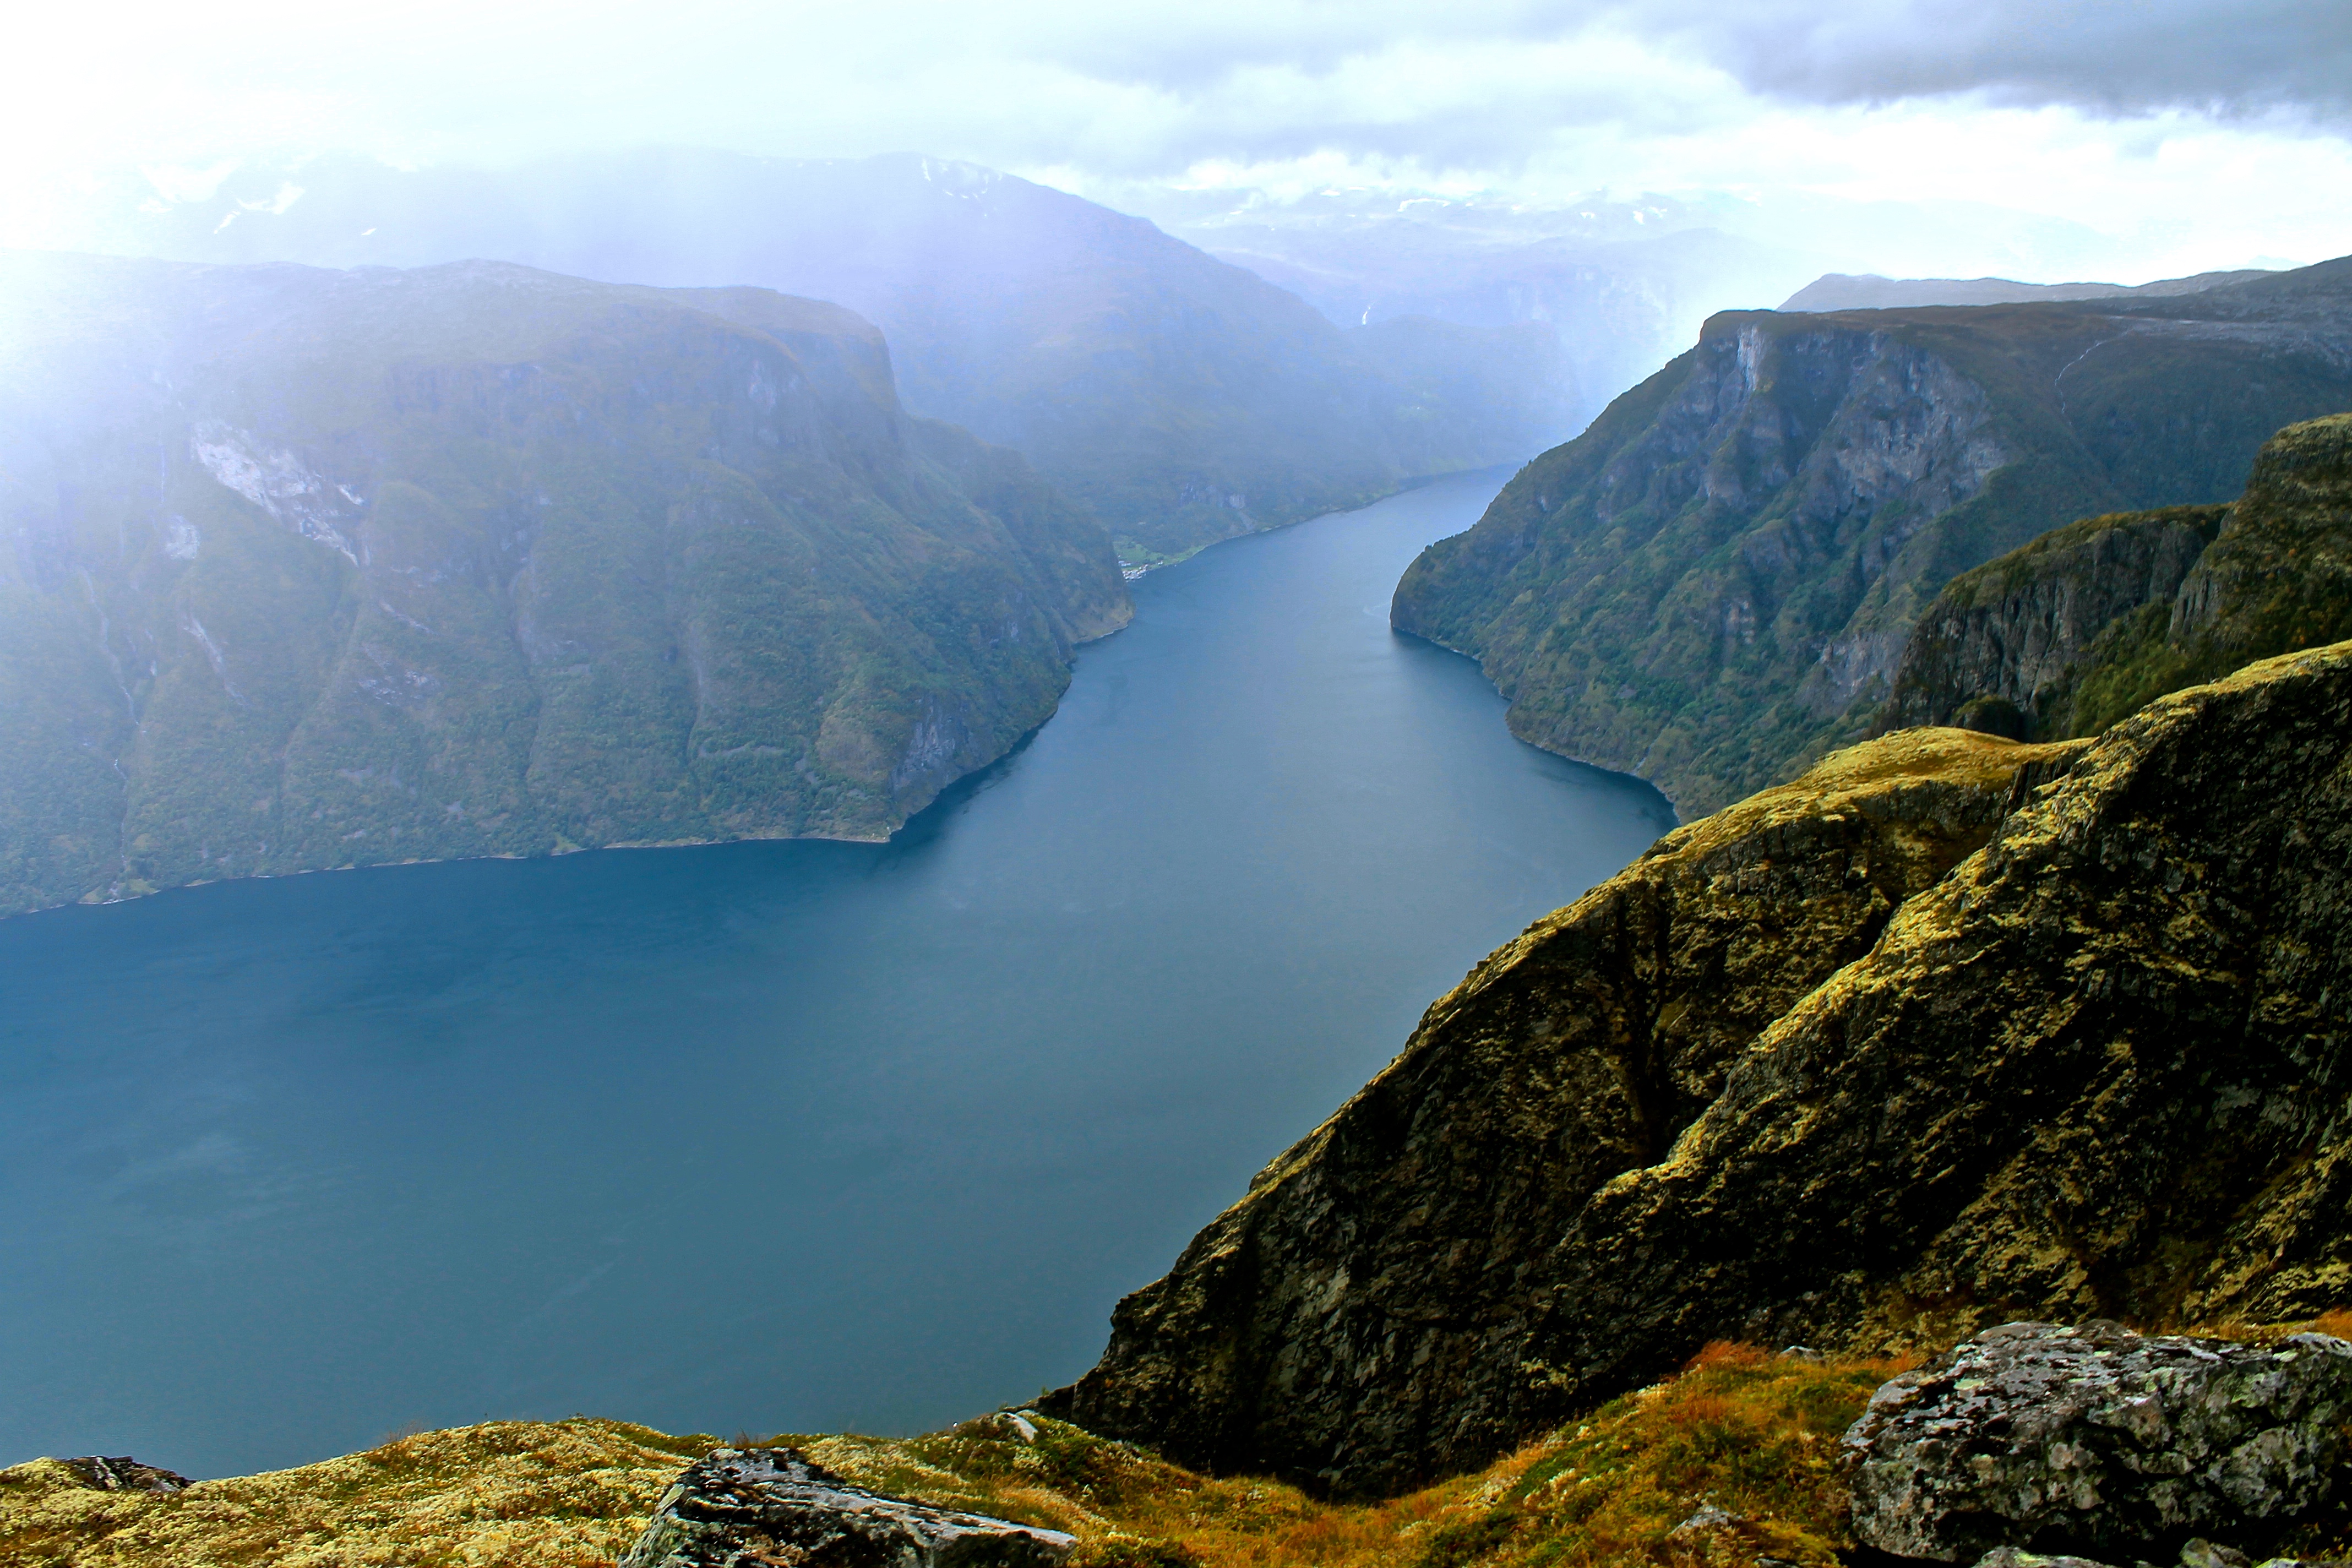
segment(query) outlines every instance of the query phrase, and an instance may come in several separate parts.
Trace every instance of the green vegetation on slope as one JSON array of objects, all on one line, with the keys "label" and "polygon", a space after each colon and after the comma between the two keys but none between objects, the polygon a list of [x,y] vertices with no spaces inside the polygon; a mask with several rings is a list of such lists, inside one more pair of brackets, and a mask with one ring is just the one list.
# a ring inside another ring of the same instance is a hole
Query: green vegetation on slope
[{"label": "green vegetation on slope", "polygon": [[899,411],[880,336],[844,310],[750,289],[669,291],[595,285],[495,264],[342,274],[18,255],[0,279],[21,321],[0,397],[0,517],[16,547],[0,557],[0,913],[233,876],[442,858],[755,837],[883,837],[953,779],[994,759],[1054,710],[1076,642],[1117,627],[1130,612],[1107,537],[1011,455]]},{"label": "green vegetation on slope", "polygon": [[1538,745],[1652,779],[1694,815],[1791,775],[1828,748],[1861,736],[1883,700],[1912,626],[1948,580],[2070,520],[2128,509],[2221,501],[2236,491],[2259,446],[2282,426],[2352,405],[2352,259],[2195,294],[2154,299],[1820,314],[1731,313],[1710,321],[1696,348],[1616,402],[1583,436],[1529,464],[1469,532],[1430,547],[1399,583],[1394,625],[1475,656],[1508,697],[1513,731]]},{"label": "green vegetation on slope", "polygon": [[2352,637],[2352,414],[2291,425],[2263,447],[2243,495],[2231,505],[2106,515],[2066,526],[1949,583],[1913,631],[1877,727],[1952,722],[2049,739],[2095,733],[2163,694],[2219,678],[2255,660]]},{"label": "green vegetation on slope", "polygon": [[[1882,1382],[1918,1360],[1787,1354],[1718,1341],[1671,1378],[1612,1400],[1486,1467],[1383,1501],[1333,1500],[1264,1478],[1207,1476],[1032,1412],[1002,1412],[922,1437],[800,1436],[734,1440],[789,1443],[841,1477],[873,1490],[1071,1532],[1080,1539],[1073,1568],[1592,1568],[1626,1563],[1692,1568],[1750,1568],[1761,1557],[1809,1568],[1832,1568],[1854,1550],[1836,1442]],[[720,1444],[711,1436],[672,1436],[624,1423],[577,1417],[556,1423],[500,1422],[398,1437],[363,1453],[271,1474],[199,1482],[178,1495],[96,1489],[56,1459],[0,1469],[0,1568],[447,1568],[516,1562],[557,1568],[608,1564],[629,1546],[679,1470]],[[2309,1327],[2341,1335],[2350,1324],[2336,1313],[2315,1322],[2198,1331],[2268,1341]],[[2344,1555],[2341,1519],[2307,1525],[2297,1543],[2307,1555]]]}]

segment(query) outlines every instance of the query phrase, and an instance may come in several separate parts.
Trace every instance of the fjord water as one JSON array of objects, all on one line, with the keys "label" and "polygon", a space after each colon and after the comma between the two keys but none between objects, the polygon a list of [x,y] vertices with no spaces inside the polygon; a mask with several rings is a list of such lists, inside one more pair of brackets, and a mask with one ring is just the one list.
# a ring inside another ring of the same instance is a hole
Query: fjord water
[{"label": "fjord water", "polygon": [[1030,1396],[1092,1363],[1116,1297],[1161,1272],[1192,1233],[1396,1052],[1423,1008],[1521,925],[1616,870],[1673,821],[1653,790],[1519,745],[1474,664],[1388,630],[1389,591],[1423,544],[1469,526],[1500,481],[1496,474],[1438,482],[1355,513],[1229,542],[1137,584],[1134,626],[1083,652],[1061,711],[1019,752],[945,797],[886,846],[792,842],[424,866],[226,884],[0,921],[0,1465],[44,1454],[121,1453],[203,1476],[283,1466],[365,1447],[403,1427],[588,1412],[685,1431],[919,1430]]}]

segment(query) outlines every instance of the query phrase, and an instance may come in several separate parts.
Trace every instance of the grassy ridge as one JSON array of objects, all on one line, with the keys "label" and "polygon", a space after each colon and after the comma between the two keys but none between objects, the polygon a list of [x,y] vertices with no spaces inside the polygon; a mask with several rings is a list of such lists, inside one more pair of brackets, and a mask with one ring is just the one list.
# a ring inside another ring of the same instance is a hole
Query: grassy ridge
[{"label": "grassy ridge", "polygon": [[[1719,1345],[1677,1379],[1623,1399],[1479,1472],[1382,1502],[1335,1502],[1271,1480],[1203,1476],[1044,1416],[998,1415],[917,1439],[783,1436],[825,1467],[869,1489],[1072,1531],[1082,1539],[1077,1568],[1464,1568],[1472,1563],[1570,1567],[1633,1560],[1751,1561],[1757,1552],[1828,1568],[1844,1538],[1834,1441],[1895,1363],[1806,1360]],[[499,1561],[585,1568],[625,1551],[676,1471],[718,1441],[578,1417],[560,1423],[503,1423],[404,1436],[359,1455],[268,1475],[204,1482],[177,1496],[96,1491],[47,1459],[0,1472],[0,1562],[10,1568],[362,1564],[425,1568]],[[1678,1526],[1707,1504],[1743,1517],[1740,1524],[1676,1532]]]},{"label": "grassy ridge", "polygon": [[[1917,1362],[1775,1352],[1718,1342],[1673,1378],[1612,1401],[1481,1470],[1383,1500],[1329,1500],[1261,1478],[1206,1476],[1031,1412],[1004,1412],[919,1437],[738,1434],[731,1444],[787,1443],[866,1489],[1072,1532],[1081,1540],[1074,1568],[1594,1568],[1609,1563],[1748,1568],[1761,1556],[1808,1568],[1833,1568],[1853,1546],[1836,1442],[1881,1382]],[[445,1568],[508,1562],[562,1568],[608,1564],[635,1541],[663,1491],[685,1464],[720,1445],[709,1435],[671,1436],[626,1423],[579,1417],[554,1423],[507,1422],[400,1436],[361,1454],[269,1474],[201,1482],[177,1496],[95,1490],[54,1459],[0,1469],[0,1563],[8,1568]],[[2228,1338],[2273,1339],[2308,1328],[2344,1334],[2352,1315],[2336,1312],[2312,1323],[2204,1328]],[[2348,1541],[2340,1517],[2308,1524],[2300,1542],[2306,1555],[2340,1553]]]}]

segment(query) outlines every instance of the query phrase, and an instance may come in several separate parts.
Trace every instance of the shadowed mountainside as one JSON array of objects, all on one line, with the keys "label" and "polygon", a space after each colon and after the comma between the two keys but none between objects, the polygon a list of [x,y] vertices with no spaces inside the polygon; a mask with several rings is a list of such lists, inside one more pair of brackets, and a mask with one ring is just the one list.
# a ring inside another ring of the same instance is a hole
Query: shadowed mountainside
[{"label": "shadowed mountainside", "polygon": [[2243,495],[2229,507],[2180,508],[2089,519],[2053,532],[1948,584],[1911,633],[1877,729],[1955,722],[2021,737],[2055,738],[2093,733],[2158,695],[2223,675],[2254,659],[2352,637],[2352,414],[2291,426],[2263,446]]},{"label": "shadowed mountainside", "polygon": [[489,262],[415,270],[215,268],[23,252],[0,258],[0,291],[16,323],[0,353],[0,913],[233,876],[429,858],[753,837],[883,837],[953,779],[992,760],[1054,711],[1076,642],[1117,628],[1131,612],[1107,536],[1010,454],[899,410],[881,335],[844,309],[752,289],[674,291],[599,285]]}]

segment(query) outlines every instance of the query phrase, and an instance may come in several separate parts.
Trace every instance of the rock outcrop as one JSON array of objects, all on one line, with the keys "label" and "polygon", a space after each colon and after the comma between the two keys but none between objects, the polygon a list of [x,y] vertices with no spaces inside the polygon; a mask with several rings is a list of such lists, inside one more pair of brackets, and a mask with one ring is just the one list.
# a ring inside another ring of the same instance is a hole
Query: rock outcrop
[{"label": "rock outcrop", "polygon": [[795,1568],[1062,1568],[1077,1542],[1066,1533],[884,1496],[850,1485],[790,1448],[717,1449],[688,1468],[663,1497],[642,1538],[621,1561],[620,1568],[746,1568],[780,1563]]},{"label": "rock outcrop", "polygon": [[2339,1221],[2352,1187],[2352,644],[2273,660],[2162,700],[2090,742],[2043,750],[1949,731],[1906,731],[1838,755],[1807,778],[1677,832],[1635,867],[1491,957],[1431,1011],[1402,1057],[1201,1234],[1167,1277],[1120,1303],[1105,1360],[1050,1408],[1211,1468],[1270,1469],[1340,1489],[1382,1490],[1473,1465],[1722,1338],[1867,1351],[1938,1344],[2005,1319],[2308,1317],[2352,1290],[2352,1239]]},{"label": "rock outcrop", "polygon": [[142,1463],[130,1457],[84,1456],[57,1461],[95,1489],[114,1491],[130,1490],[170,1495],[184,1490],[191,1483],[187,1478],[169,1470]]},{"label": "rock outcrop", "polygon": [[1528,464],[1468,532],[1430,546],[1401,579],[1391,614],[1396,627],[1472,655],[1508,699],[1512,731],[1543,748],[1649,778],[1692,816],[1785,779],[1827,749],[1860,737],[1885,700],[1913,626],[1948,580],[2073,520],[2131,510],[2223,502],[2239,489],[2259,447],[2283,426],[2352,407],[2352,258],[2179,296],[1823,314],[1729,312],[1709,320],[1696,348],[1618,400],[1580,437]]},{"label": "rock outcrop", "polygon": [[1045,1406],[1098,1432],[1145,1437],[1185,1462],[1220,1468],[1275,1468],[1350,1486],[1385,1487],[1476,1462],[1510,1441],[1514,1352],[1551,1283],[1546,1252],[1605,1183],[1664,1158],[1761,1030],[1842,966],[1867,952],[1896,909],[1990,839],[2024,766],[2063,764],[2069,748],[2027,748],[1949,730],[1913,732],[1837,755],[1803,779],[1669,835],[1627,870],[1492,955],[1429,1012],[1401,1056],[1331,1120],[1257,1177],[1247,1195],[1199,1236],[1167,1278],[1120,1302],[1104,1363]]},{"label": "rock outcrop", "polygon": [[2281,1530],[2329,1500],[2352,1410],[2352,1343],[2317,1333],[2298,1334],[2273,1347],[2185,1337],[2144,1337],[2106,1322],[2074,1328],[2021,1321],[1996,1327],[1883,1387],[1843,1440],[1852,1468],[1853,1532],[1863,1543],[1896,1556],[1962,1563],[2004,1546],[2109,1560],[2171,1560],[2189,1540],[2218,1535],[2236,1549],[2270,1544]]},{"label": "rock outcrop", "polygon": [[2159,694],[2220,677],[2254,659],[2352,637],[2352,414],[2291,425],[2263,447],[2242,496],[2229,507],[2179,508],[2097,518],[2060,529],[1948,584],[1912,632],[1875,730],[1953,722],[2040,739],[2092,733]]}]

